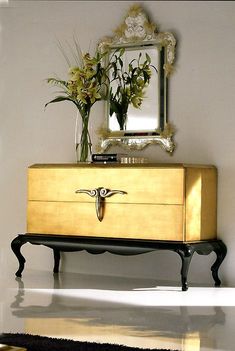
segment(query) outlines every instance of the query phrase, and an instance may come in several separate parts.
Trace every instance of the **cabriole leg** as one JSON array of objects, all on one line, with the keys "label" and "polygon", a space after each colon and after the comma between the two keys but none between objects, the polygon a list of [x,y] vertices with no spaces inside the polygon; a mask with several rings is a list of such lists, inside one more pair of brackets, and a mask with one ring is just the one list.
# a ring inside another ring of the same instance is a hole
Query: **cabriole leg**
[{"label": "cabriole leg", "polygon": [[24,265],[26,261],[23,255],[22,255],[20,250],[22,245],[26,243],[25,242],[23,239],[23,235],[19,235],[12,241],[11,246],[12,250],[16,256],[18,260],[19,264],[19,268],[15,274],[17,277],[21,277],[24,269]]},{"label": "cabriole leg", "polygon": [[58,273],[59,271],[60,255],[60,251],[57,249],[53,249],[54,257],[54,267],[53,271],[54,273]]},{"label": "cabriole leg", "polygon": [[221,284],[221,282],[218,276],[218,272],[219,268],[225,257],[227,252],[227,249],[225,245],[222,241],[219,241],[215,243],[213,251],[215,252],[217,256],[216,260],[212,266],[211,269],[213,278],[215,282],[215,286],[220,286]]},{"label": "cabriole leg", "polygon": [[187,246],[182,249],[178,249],[176,252],[180,255],[182,262],[181,273],[182,291],[187,291],[188,289],[187,279],[188,273],[189,268],[190,264],[194,251],[193,249],[188,246]]}]

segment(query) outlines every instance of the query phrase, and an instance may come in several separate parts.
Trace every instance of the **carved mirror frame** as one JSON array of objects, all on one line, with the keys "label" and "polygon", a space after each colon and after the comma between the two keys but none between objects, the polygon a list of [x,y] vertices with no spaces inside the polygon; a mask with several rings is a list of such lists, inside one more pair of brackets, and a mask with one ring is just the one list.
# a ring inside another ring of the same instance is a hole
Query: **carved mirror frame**
[{"label": "carved mirror frame", "polygon": [[114,32],[114,36],[102,39],[98,46],[99,50],[102,52],[122,47],[127,48],[152,46],[157,47],[162,58],[161,65],[161,71],[160,86],[157,87],[160,101],[159,122],[160,127],[152,131],[152,133],[141,133],[143,132],[130,133],[128,131],[110,131],[108,121],[109,117],[109,108],[107,102],[106,111],[105,126],[99,131],[100,137],[98,151],[103,152],[112,146],[116,145],[121,146],[129,150],[141,150],[150,144],[159,144],[165,150],[170,153],[174,152],[175,146],[173,139],[174,131],[172,126],[168,121],[167,101],[168,99],[168,79],[173,70],[173,64],[175,56],[175,51],[176,41],[172,33],[168,32],[157,32],[156,25],[150,22],[146,14],[139,5],[133,5],[130,9],[123,22]]}]

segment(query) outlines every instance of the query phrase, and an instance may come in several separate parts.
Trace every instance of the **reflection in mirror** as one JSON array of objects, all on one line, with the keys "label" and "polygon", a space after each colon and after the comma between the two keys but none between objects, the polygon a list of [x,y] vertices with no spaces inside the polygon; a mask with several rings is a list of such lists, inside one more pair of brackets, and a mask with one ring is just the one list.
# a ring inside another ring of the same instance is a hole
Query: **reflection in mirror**
[{"label": "reflection in mirror", "polygon": [[[137,58],[138,58],[141,52],[140,64],[143,64],[145,60],[147,54],[151,59],[151,63],[155,64],[151,69],[151,75],[149,83],[143,91],[143,102],[139,108],[135,107],[132,103],[128,108],[127,119],[125,124],[124,129],[130,132],[150,132],[159,128],[160,127],[159,122],[159,102],[158,91],[156,88],[158,85],[158,81],[159,77],[157,68],[159,61],[159,51],[155,46],[151,46],[141,47],[127,47],[122,57],[123,65],[123,71],[126,72],[128,71],[128,65],[132,62],[133,67],[136,67],[133,62]],[[118,122],[117,118],[115,118],[115,114],[110,115],[110,108],[108,107],[109,118],[108,119],[108,127],[111,132],[120,130],[122,129]],[[117,91],[119,84],[117,80],[110,82],[110,87],[113,91]],[[114,50],[111,50],[111,55]]]},{"label": "reflection in mirror", "polygon": [[[167,109],[167,86],[168,78],[173,69],[176,42],[174,36],[168,32],[156,32],[156,26],[151,23],[141,7],[136,5],[132,6],[120,27],[115,32],[115,36],[103,39],[99,44],[99,48],[101,52],[109,51],[111,57],[115,50],[123,48],[124,52],[122,58],[123,64],[123,68],[127,73],[129,65],[132,60],[137,60],[141,53],[141,64],[146,60],[147,54],[151,61],[151,76],[148,85],[144,88],[142,102],[138,108],[130,103],[128,108],[125,126],[121,127],[116,115],[110,107],[110,101],[107,102],[105,124],[100,133],[100,140],[99,151],[103,152],[113,145],[119,145],[129,149],[142,149],[149,144],[158,144],[164,149],[170,153],[174,151],[175,145],[173,141],[173,126],[168,122]],[[117,89],[118,85],[117,81],[113,82],[110,78],[111,82],[109,88],[114,91]]]}]

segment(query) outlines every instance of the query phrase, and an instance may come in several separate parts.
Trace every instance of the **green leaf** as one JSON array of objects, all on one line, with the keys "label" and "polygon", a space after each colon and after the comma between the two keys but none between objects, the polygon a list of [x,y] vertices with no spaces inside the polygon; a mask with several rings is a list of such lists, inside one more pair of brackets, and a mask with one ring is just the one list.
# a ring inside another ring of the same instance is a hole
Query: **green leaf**
[{"label": "green leaf", "polygon": [[118,103],[115,101],[111,100],[110,103],[110,116],[114,115],[112,114],[114,113],[118,113],[119,111],[118,107]]},{"label": "green leaf", "polygon": [[63,101],[69,101],[73,102],[78,108],[78,105],[75,101],[68,97],[60,96],[57,97],[49,102],[45,104],[45,109],[49,104]]},{"label": "green leaf", "polygon": [[129,71],[130,73],[133,69],[133,67],[131,63],[129,63]]},{"label": "green leaf", "polygon": [[48,78],[47,81],[50,85],[51,84],[58,86],[56,85],[60,86],[67,87],[67,83],[66,81],[54,78]]},{"label": "green leaf", "polygon": [[146,59],[149,65],[151,63],[151,59],[149,55],[146,53]]},{"label": "green leaf", "polygon": [[122,55],[123,57],[124,51],[125,53],[125,48],[123,47],[120,49],[118,49],[121,57]]},{"label": "green leaf", "polygon": [[120,67],[123,68],[123,62],[121,58],[119,56],[119,61],[118,59]]},{"label": "green leaf", "polygon": [[148,73],[145,71],[143,71],[144,78],[144,82],[146,83],[149,82],[150,78]]}]

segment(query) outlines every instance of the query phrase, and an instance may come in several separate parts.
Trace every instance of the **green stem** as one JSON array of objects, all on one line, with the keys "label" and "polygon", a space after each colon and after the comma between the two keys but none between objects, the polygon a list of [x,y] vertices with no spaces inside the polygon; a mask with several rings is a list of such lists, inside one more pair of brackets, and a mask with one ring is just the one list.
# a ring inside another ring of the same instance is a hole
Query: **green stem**
[{"label": "green stem", "polygon": [[89,124],[90,108],[85,108],[87,109],[79,112],[81,112],[82,124],[82,128],[80,142],[80,153],[78,159],[78,161],[83,162],[90,161],[88,160],[90,153],[91,155],[91,140],[89,132]]}]

